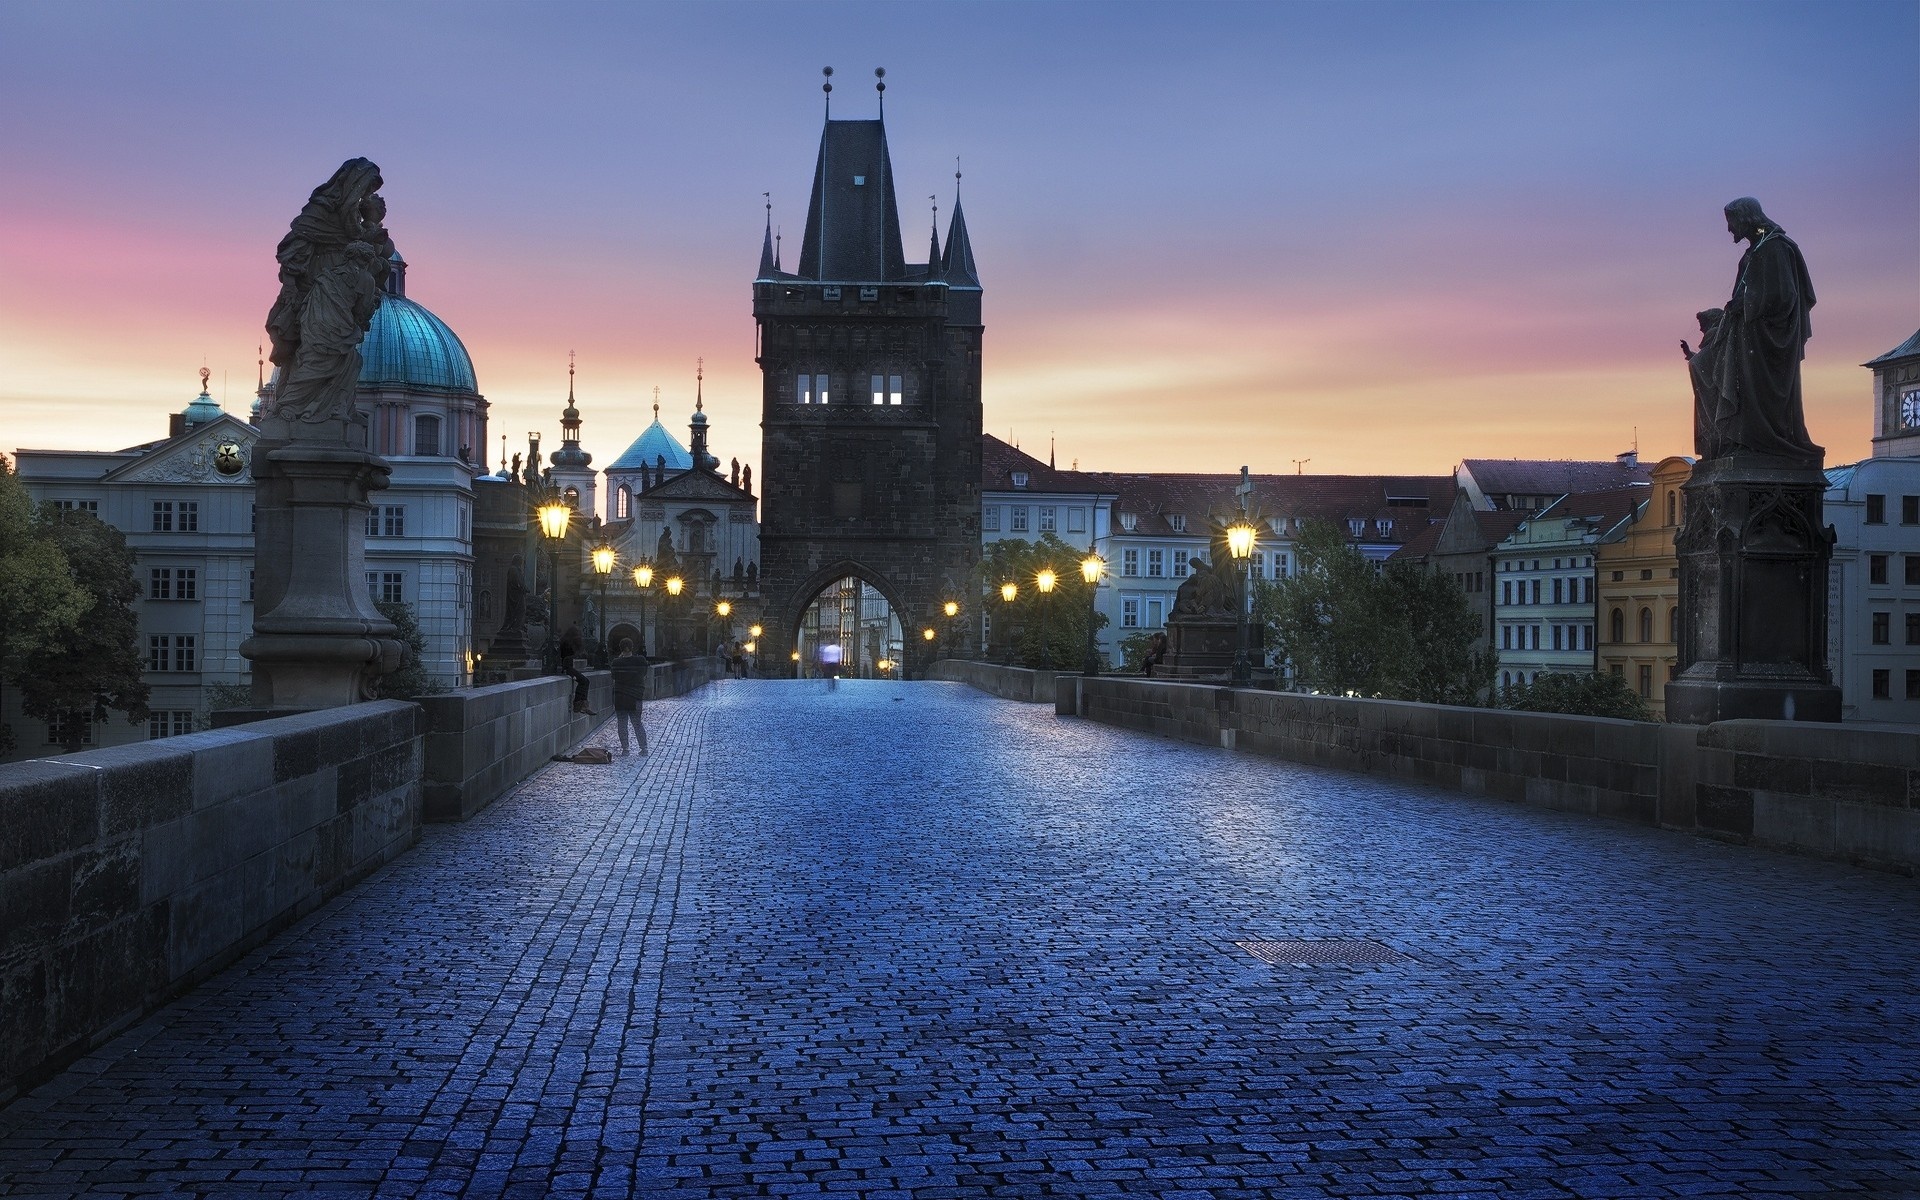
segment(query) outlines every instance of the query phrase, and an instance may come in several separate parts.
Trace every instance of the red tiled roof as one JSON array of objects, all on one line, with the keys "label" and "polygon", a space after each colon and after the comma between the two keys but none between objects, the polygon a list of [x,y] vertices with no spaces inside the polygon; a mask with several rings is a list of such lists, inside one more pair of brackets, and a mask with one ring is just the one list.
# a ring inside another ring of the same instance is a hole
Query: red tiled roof
[{"label": "red tiled roof", "polygon": [[1016,472],[1025,472],[1029,481],[1022,490],[1040,492],[1097,494],[1105,490],[1089,473],[1058,470],[989,434],[982,434],[981,482],[984,490],[1016,490],[1011,476]]}]

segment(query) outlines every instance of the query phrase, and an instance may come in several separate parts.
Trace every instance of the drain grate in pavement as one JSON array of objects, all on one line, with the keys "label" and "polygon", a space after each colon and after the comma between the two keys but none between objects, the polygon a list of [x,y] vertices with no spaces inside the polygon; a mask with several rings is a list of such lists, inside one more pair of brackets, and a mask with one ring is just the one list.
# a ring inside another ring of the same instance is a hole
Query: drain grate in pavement
[{"label": "drain grate in pavement", "polygon": [[1405,961],[1405,956],[1377,942],[1358,939],[1320,939],[1316,940],[1248,940],[1234,943],[1261,960],[1275,966],[1329,963],[1391,963]]}]

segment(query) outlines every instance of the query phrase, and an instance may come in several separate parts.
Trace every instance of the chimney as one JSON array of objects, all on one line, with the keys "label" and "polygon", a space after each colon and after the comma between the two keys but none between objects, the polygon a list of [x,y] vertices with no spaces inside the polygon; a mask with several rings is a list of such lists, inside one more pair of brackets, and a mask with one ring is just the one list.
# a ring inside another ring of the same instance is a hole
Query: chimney
[{"label": "chimney", "polygon": [[184,413],[172,413],[169,418],[168,438],[178,437],[186,433],[186,419]]}]

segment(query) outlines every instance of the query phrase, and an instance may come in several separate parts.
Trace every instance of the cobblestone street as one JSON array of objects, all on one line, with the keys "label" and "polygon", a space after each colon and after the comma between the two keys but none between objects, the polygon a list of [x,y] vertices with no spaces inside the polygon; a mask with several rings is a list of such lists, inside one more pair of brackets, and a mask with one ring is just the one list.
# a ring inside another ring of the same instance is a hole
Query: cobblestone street
[{"label": "cobblestone street", "polygon": [[[948,683],[725,681],[647,710],[654,753],[601,766],[555,764],[465,826],[429,826],[421,847],[0,1114],[0,1195],[753,1196],[1576,1197],[1920,1196],[1920,897],[1914,880],[1175,743],[1071,720]],[[1396,953],[1388,963],[1268,964],[1236,942],[1364,938]]]}]

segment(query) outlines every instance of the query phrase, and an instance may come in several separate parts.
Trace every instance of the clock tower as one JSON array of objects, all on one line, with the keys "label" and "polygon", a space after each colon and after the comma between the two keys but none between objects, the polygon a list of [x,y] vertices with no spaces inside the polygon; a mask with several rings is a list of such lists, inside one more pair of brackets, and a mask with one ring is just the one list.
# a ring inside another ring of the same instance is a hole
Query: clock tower
[{"label": "clock tower", "polygon": [[1920,457],[1920,330],[1898,347],[1864,364],[1874,373],[1875,412],[1872,457]]},{"label": "clock tower", "polygon": [[955,199],[944,249],[934,227],[924,264],[905,260],[884,121],[827,119],[821,136],[802,246],[793,270],[783,270],[770,219],[752,292],[763,386],[761,585],[766,604],[762,659],[783,665],[795,647],[803,614],[820,593],[847,578],[858,579],[883,595],[906,635],[909,670],[917,673],[920,629],[946,626],[943,602],[970,599],[980,552],[981,288],[960,203]]}]

